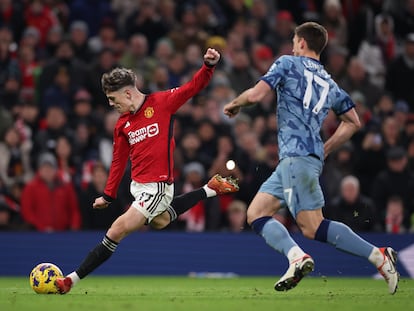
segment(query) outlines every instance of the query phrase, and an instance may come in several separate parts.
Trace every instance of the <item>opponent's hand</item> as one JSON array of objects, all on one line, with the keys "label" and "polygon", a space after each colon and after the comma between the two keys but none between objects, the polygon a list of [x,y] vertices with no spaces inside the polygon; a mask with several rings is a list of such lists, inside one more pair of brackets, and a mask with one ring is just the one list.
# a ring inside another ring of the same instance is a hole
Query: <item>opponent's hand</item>
[{"label": "opponent's hand", "polygon": [[204,55],[204,62],[208,64],[209,65],[213,66],[217,64],[220,58],[220,53],[216,50],[213,48],[208,48],[205,54]]},{"label": "opponent's hand", "polygon": [[100,209],[107,208],[109,206],[109,202],[107,202],[102,196],[97,198],[96,198],[93,204],[93,208],[96,209]]},{"label": "opponent's hand", "polygon": [[239,113],[240,109],[240,107],[239,106],[235,106],[233,103],[229,103],[224,106],[223,111],[224,114],[231,118],[235,116]]}]

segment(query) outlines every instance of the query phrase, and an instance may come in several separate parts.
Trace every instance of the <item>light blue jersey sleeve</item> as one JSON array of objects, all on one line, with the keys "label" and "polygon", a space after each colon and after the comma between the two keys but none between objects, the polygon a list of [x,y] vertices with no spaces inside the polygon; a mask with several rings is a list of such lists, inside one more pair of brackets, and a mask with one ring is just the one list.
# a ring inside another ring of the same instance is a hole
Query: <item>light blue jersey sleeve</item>
[{"label": "light blue jersey sleeve", "polygon": [[313,155],[322,160],[324,159],[323,144],[320,134],[321,126],[331,108],[338,115],[345,113],[355,106],[348,94],[337,85],[326,71],[320,62],[312,58],[295,56],[282,56],[275,61],[264,76],[259,78],[265,82],[276,92],[277,100],[278,137],[279,149],[279,158]]}]

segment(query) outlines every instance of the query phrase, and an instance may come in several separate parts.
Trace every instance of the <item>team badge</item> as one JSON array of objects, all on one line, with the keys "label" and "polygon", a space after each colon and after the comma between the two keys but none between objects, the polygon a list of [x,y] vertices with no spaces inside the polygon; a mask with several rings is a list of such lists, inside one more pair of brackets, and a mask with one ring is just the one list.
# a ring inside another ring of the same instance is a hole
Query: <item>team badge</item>
[{"label": "team badge", "polygon": [[152,118],[154,114],[154,110],[153,107],[147,107],[144,112],[144,116],[147,118]]}]

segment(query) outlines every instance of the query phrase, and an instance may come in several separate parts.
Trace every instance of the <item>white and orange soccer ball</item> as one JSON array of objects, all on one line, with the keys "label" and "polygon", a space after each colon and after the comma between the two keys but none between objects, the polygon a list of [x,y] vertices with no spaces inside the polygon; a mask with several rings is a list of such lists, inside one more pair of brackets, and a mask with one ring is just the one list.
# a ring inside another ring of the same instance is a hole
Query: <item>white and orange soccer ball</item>
[{"label": "white and orange soccer ball", "polygon": [[40,263],[31,271],[29,280],[31,288],[38,294],[57,294],[58,291],[54,284],[57,277],[58,278],[63,277],[63,274],[59,267],[54,264],[50,263]]}]

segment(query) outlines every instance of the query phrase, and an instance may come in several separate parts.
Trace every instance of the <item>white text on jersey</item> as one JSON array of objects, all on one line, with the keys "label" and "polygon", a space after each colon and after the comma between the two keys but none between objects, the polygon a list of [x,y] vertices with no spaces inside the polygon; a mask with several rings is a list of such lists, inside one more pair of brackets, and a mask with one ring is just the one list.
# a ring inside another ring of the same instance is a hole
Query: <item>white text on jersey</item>
[{"label": "white text on jersey", "polygon": [[128,136],[129,144],[133,145],[146,139],[155,136],[159,134],[159,128],[158,123],[154,123],[149,125],[145,127],[143,127],[135,131],[132,131],[128,132]]}]

